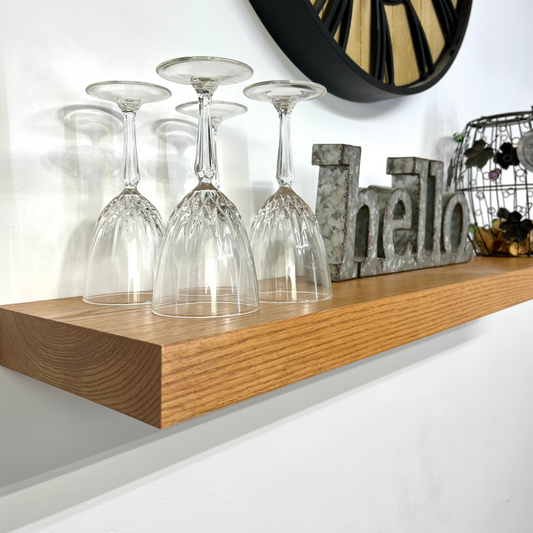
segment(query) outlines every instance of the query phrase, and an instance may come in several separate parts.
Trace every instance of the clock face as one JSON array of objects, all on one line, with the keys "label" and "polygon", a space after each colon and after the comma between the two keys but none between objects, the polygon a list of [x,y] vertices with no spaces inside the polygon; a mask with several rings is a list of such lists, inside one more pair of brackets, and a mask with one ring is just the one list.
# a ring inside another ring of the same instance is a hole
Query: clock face
[{"label": "clock face", "polygon": [[249,0],[270,34],[293,63],[311,80],[325,85],[329,92],[343,99],[360,102],[370,102],[418,93],[434,85],[446,72],[455,58],[465,33],[473,0]]}]

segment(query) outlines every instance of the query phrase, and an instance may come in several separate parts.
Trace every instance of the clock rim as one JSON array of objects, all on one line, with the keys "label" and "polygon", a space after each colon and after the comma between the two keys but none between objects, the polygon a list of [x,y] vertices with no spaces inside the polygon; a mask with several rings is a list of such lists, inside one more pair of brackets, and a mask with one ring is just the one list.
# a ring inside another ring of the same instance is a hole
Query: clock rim
[{"label": "clock rim", "polygon": [[[393,86],[380,81],[360,67],[333,38],[319,19],[310,0],[249,0],[252,6],[269,33],[287,57],[311,80],[326,86],[328,92],[340,98],[350,101],[364,103],[374,102],[417,94],[434,86],[447,72],[457,56],[466,32],[470,16],[473,0],[459,0],[457,10],[459,21],[452,45],[444,49],[435,63],[435,71],[425,79],[403,86]],[[293,20],[298,20],[298,26],[294,25]]]}]

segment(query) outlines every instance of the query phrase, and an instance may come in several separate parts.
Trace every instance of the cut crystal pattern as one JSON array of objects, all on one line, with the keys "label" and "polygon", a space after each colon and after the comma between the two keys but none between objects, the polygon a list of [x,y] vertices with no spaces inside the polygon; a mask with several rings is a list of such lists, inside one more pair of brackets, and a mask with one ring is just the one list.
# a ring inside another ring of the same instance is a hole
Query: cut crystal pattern
[{"label": "cut crystal pattern", "polygon": [[143,303],[151,301],[152,283],[159,245],[164,231],[164,225],[158,210],[143,196],[135,189],[125,189],[104,208],[96,226],[87,267],[85,294],[90,295],[92,303]]},{"label": "cut crystal pattern", "polygon": [[258,282],[261,301],[313,301],[329,298],[331,294],[330,276],[323,242],[318,224],[310,207],[289,187],[282,187],[267,200],[256,215],[251,232],[251,246],[258,273]]},{"label": "cut crystal pattern", "polygon": [[[170,218],[164,239],[155,282],[153,308],[154,312],[166,316],[177,316],[186,312],[190,316],[226,316],[256,311],[257,305],[255,270],[246,232],[239,213],[233,203],[210,183],[202,182],[178,204]],[[248,291],[249,286],[255,290]]]}]

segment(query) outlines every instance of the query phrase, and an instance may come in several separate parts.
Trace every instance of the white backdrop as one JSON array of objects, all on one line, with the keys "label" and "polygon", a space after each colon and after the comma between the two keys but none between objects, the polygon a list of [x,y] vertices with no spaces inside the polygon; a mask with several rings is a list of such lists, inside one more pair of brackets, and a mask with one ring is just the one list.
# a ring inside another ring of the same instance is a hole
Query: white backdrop
[{"label": "white backdrop", "polygon": [[[529,326],[533,303],[529,303],[160,432],[102,407],[0,368],[0,531],[60,533],[150,533],[377,532],[530,533],[533,529],[533,425],[533,365]],[[83,93],[88,83],[112,79],[136,79],[165,85],[174,92],[172,100],[144,106],[137,118],[141,179],[140,190],[157,205],[165,218],[181,196],[193,186],[194,126],[173,112],[175,104],[194,99],[194,90],[158,79],[154,67],[163,60],[184,55],[218,55],[245,61],[256,70],[251,82],[274,78],[303,77],[271,40],[247,0],[179,0],[1,1],[0,30],[0,304],[80,295],[89,238],[96,218],[104,204],[120,190],[121,125],[118,110]],[[464,45],[449,73],[435,88],[419,96],[370,105],[345,102],[330,96],[300,105],[294,113],[295,190],[314,207],[318,170],[310,164],[312,143],[341,142],[363,146],[361,185],[386,183],[386,157],[412,155],[448,159],[454,146],[449,137],[469,120],[485,114],[528,109],[532,102],[533,38],[530,31],[533,8],[528,2],[475,1]],[[221,87],[216,97],[246,103],[250,113],[220,126],[223,188],[249,223],[256,209],[274,189],[277,125],[275,112],[269,105],[245,100],[241,86]]]}]

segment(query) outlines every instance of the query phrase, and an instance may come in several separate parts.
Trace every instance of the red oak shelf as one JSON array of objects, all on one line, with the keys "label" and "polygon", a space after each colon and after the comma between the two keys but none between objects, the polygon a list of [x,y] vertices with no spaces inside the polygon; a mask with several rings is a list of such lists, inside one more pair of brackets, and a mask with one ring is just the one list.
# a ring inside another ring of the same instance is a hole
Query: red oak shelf
[{"label": "red oak shelf", "polygon": [[223,319],[173,319],[154,316],[148,307],[103,307],[84,304],[80,297],[0,306],[0,365],[136,418],[160,429],[327,371],[498,311],[533,298],[533,261],[526,259],[500,258],[475,258],[469,263],[342,282],[334,284],[334,297],[328,301],[311,304],[264,304],[256,314]]}]

